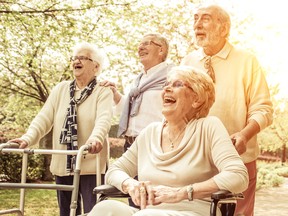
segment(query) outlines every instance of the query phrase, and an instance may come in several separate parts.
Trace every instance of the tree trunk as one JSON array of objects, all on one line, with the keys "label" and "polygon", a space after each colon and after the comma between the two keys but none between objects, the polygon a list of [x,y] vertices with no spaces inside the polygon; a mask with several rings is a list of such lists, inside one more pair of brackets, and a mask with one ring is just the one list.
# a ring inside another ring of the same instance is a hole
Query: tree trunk
[{"label": "tree trunk", "polygon": [[[46,181],[50,181],[54,180],[53,174],[50,171],[50,169],[51,155],[46,155],[45,153],[44,158],[44,165],[45,169],[42,178],[42,180]],[[41,149],[52,149],[52,129],[47,135],[40,140],[39,147]]]},{"label": "tree trunk", "polygon": [[283,165],[286,161],[286,143],[284,142],[282,150],[282,160],[281,161]]}]

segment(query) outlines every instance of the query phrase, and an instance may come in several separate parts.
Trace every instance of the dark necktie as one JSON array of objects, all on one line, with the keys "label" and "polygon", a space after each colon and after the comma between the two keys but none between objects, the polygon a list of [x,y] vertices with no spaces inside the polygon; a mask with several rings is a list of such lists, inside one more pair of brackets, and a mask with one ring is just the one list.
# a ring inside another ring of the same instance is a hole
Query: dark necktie
[{"label": "dark necktie", "polygon": [[211,56],[206,56],[205,59],[204,65],[205,69],[207,69],[208,76],[209,75],[212,79],[214,84],[215,82],[215,75],[211,62]]}]

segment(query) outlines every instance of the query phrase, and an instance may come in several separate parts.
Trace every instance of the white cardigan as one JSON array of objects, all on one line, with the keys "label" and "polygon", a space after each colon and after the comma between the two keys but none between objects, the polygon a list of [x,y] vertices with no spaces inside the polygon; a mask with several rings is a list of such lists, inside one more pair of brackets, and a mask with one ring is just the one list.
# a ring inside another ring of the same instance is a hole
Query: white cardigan
[{"label": "white cardigan", "polygon": [[[153,123],[143,130],[132,145],[108,170],[106,174],[106,183],[113,185],[122,190],[121,185],[124,180],[137,174],[140,181],[149,181],[154,185],[163,185],[175,187],[186,186],[193,183],[200,182],[213,178],[218,187],[233,192],[242,192],[248,187],[248,174],[245,166],[232,143],[227,131],[219,119],[215,117],[209,116],[210,117],[190,121],[186,127],[185,134],[178,148],[170,152],[163,153],[161,146],[161,134],[163,123]],[[155,208],[177,210],[186,210],[200,213],[204,215],[209,212],[209,204],[199,200],[191,202],[185,200],[179,203],[167,204],[166,203],[155,206],[148,206],[148,208]]]},{"label": "white cardigan", "polygon": [[[104,144],[102,151],[100,152],[101,162],[101,173],[105,174],[106,165],[108,154],[107,135],[110,129],[112,116],[113,94],[110,88],[100,86],[97,84],[92,93],[84,102],[77,107],[78,135],[78,147],[85,144],[88,139],[92,137]],[[54,87],[43,107],[31,123],[26,133],[20,138],[28,142],[29,146],[39,143],[37,142],[53,128],[53,149],[62,150],[66,150],[67,146],[59,143],[60,134],[69,104],[70,100],[69,91],[69,86],[71,81],[63,81]],[[66,155],[57,155],[53,154],[50,169],[54,175],[63,176],[68,175],[66,172]],[[82,158],[81,170],[81,174],[96,174],[96,155],[89,154]],[[80,95],[81,91],[76,89],[75,96]]]}]

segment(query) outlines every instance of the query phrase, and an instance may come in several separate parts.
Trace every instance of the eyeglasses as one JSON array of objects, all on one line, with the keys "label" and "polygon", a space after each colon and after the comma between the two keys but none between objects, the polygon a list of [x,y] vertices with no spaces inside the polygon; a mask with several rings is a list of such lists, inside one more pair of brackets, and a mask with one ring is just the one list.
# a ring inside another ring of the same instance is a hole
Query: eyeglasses
[{"label": "eyeglasses", "polygon": [[94,60],[90,58],[83,56],[72,56],[70,59],[70,61],[74,61],[78,59],[80,62],[84,60],[88,60],[94,62]]},{"label": "eyeglasses", "polygon": [[153,45],[151,44],[158,46],[158,47],[162,47],[162,45],[155,42],[151,40],[143,42],[142,41],[139,45],[139,47],[142,46],[147,47],[145,46]]},{"label": "eyeglasses", "polygon": [[193,90],[188,84],[181,80],[177,80],[173,82],[169,81],[166,81],[163,86],[163,88],[168,87],[177,88],[181,88],[186,87]]}]

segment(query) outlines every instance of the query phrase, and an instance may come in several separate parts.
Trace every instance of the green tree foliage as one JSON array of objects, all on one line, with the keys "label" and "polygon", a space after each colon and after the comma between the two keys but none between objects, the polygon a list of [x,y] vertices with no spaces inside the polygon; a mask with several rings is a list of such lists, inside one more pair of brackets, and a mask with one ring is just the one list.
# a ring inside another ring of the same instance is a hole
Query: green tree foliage
[{"label": "green tree foliage", "polygon": [[277,85],[273,88],[271,88],[272,95],[274,108],[274,119],[273,124],[269,127],[262,131],[259,137],[259,141],[261,150],[264,153],[269,153],[279,158],[280,158],[283,163],[287,160],[288,154],[287,155],[288,141],[288,105],[288,99],[286,98],[277,99],[277,94],[279,90]]},{"label": "green tree foliage", "polygon": [[[100,75],[100,79],[108,79],[117,83],[120,90],[124,92],[126,87],[140,70],[137,54],[137,46],[143,35],[149,32],[158,32],[166,36],[170,42],[171,49],[168,61],[172,61],[178,65],[182,57],[195,48],[193,37],[193,19],[191,15],[195,5],[201,1],[184,0],[172,1],[118,0],[65,0],[61,1],[53,0],[26,0],[18,1],[0,1],[0,121],[1,127],[17,128],[20,133],[25,130],[46,100],[52,87],[60,81],[72,78],[69,62],[72,47],[78,42],[83,41],[91,42],[104,49],[109,57],[110,66]],[[259,140],[263,150],[276,151],[287,144],[287,101],[276,100],[277,87],[271,87],[272,94],[275,99],[274,104],[276,108],[274,124],[263,132]],[[259,45],[267,31],[271,34],[274,29],[270,26],[258,25],[252,16],[238,16],[232,13],[232,29],[230,37],[233,43],[244,45],[257,40]],[[267,66],[267,74],[276,69]],[[261,31],[254,30],[256,25]]]},{"label": "green tree foliage", "polygon": [[[71,78],[71,71],[69,67],[69,58],[71,49],[78,41],[88,41],[96,44],[100,47],[104,47],[110,59],[110,67],[102,78],[115,80],[123,92],[125,87],[139,71],[139,65],[137,55],[137,46],[143,34],[153,31],[163,33],[171,42],[171,60],[179,63],[191,44],[191,29],[184,26],[192,26],[186,13],[191,7],[191,3],[187,1],[184,6],[175,5],[177,11],[167,3],[163,8],[151,5],[146,5],[138,1],[127,0],[119,1],[60,1],[27,1],[4,2],[0,4],[0,31],[0,57],[1,79],[0,84],[1,94],[6,95],[2,103],[6,105],[1,109],[2,119],[1,123],[14,124],[26,129],[29,123],[46,100],[52,87],[57,83],[62,80]],[[182,22],[178,22],[172,17],[176,15],[182,18]]]}]

